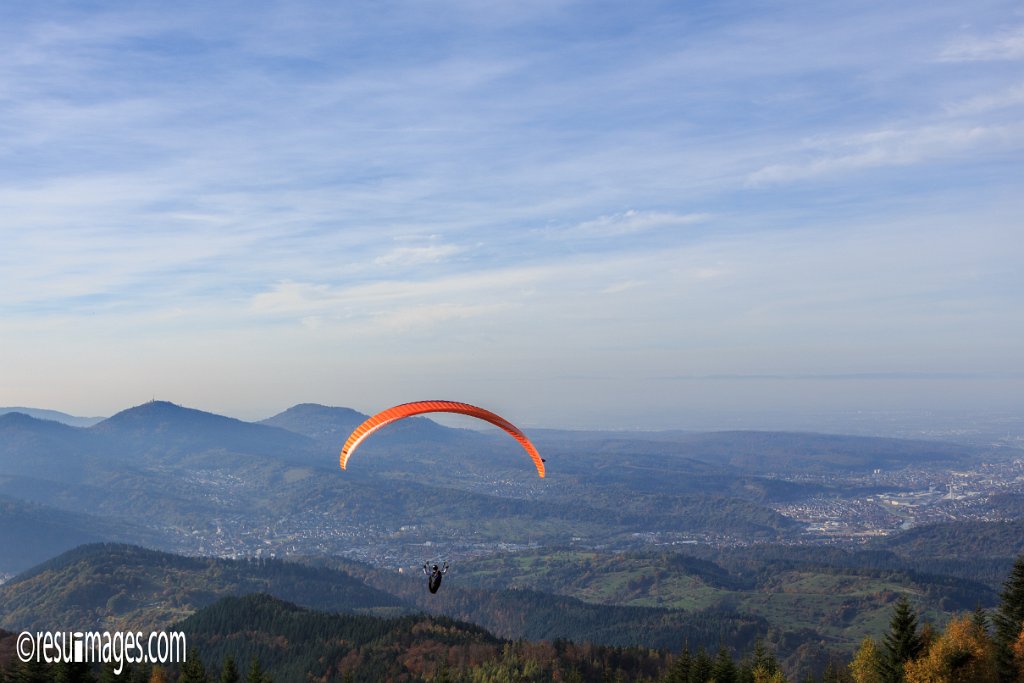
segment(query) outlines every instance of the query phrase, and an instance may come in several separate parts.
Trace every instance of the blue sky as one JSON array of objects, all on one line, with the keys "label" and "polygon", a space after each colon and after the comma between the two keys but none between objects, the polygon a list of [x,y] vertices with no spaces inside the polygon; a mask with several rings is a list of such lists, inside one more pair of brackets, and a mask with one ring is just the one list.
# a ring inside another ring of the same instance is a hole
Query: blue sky
[{"label": "blue sky", "polygon": [[1016,409],[1024,392],[1024,11],[1014,2],[516,2],[4,3],[0,13],[0,403],[105,415],[155,397],[244,418],[263,418],[301,400],[372,410],[423,397],[463,400],[502,410],[524,425],[651,428],[707,426],[719,416],[821,410]]}]

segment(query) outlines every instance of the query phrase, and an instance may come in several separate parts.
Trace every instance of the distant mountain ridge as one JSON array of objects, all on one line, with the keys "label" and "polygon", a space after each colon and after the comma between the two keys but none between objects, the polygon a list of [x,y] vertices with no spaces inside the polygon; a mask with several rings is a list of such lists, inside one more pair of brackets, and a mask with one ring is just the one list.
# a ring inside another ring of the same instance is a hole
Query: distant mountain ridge
[{"label": "distant mountain ridge", "polygon": [[90,432],[109,438],[114,438],[140,452],[160,451],[165,454],[187,452],[193,453],[199,450],[223,449],[263,455],[282,455],[313,450],[314,444],[310,439],[290,431],[185,407],[167,401],[152,401],[120,412],[90,428]]},{"label": "distant mountain ridge", "polygon": [[[304,403],[296,405],[272,417],[262,420],[258,424],[282,428],[309,437],[334,450],[339,450],[349,435],[370,416],[349,408],[324,406],[319,404]],[[443,426],[425,417],[416,417],[398,421],[382,429],[366,447],[376,450],[388,450],[398,447],[424,443],[441,444],[464,443],[480,444],[488,442],[488,436],[475,431]]]},{"label": "distant mountain ridge", "polygon": [[12,572],[44,561],[72,547],[87,542],[104,541],[144,536],[144,532],[129,529],[109,520],[82,513],[73,513],[0,495],[0,537],[3,541],[0,557],[0,572]]},{"label": "distant mountain ridge", "polygon": [[100,417],[84,417],[76,416],[54,410],[23,407],[0,407],[0,415],[11,413],[21,413],[38,419],[54,421],[76,427],[89,427],[100,422],[106,418]]}]

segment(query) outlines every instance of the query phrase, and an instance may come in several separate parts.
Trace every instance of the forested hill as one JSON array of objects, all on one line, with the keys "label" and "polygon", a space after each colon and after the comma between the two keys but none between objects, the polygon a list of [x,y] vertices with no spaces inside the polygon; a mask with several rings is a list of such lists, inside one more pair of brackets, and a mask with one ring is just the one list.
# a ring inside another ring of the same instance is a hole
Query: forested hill
[{"label": "forested hill", "polygon": [[21,574],[0,587],[0,626],[16,629],[44,629],[57,624],[69,629],[162,629],[175,620],[181,619],[225,596],[264,592],[298,603],[330,610],[394,611],[402,608],[403,602],[389,594],[373,588],[342,571],[271,560],[254,562],[179,556],[126,545],[94,544],[79,547]]},{"label": "forested hill", "polygon": [[255,658],[274,681],[333,680],[374,683],[386,680],[603,680],[637,680],[640,676],[653,677],[665,669],[670,655],[644,648],[615,648],[559,641],[552,643],[506,642],[478,627],[446,618],[421,615],[387,619],[356,615],[313,612],[262,594],[239,598],[226,598],[198,612],[173,628],[185,632],[190,646],[198,648],[207,671],[215,672],[228,654],[245,667]]},{"label": "forested hill", "polygon": [[452,576],[438,595],[427,594],[420,580],[354,563],[324,558],[304,565],[281,561],[242,561],[178,556],[128,545],[94,544],[77,548],[17,576],[0,587],[0,626],[13,629],[40,628],[57,622],[71,628],[102,628],[162,629],[225,596],[238,596],[259,592],[315,609],[392,615],[422,610],[476,623],[505,638],[584,640],[602,644],[676,648],[683,642],[714,649],[721,645],[744,652],[768,632],[770,625],[763,617],[740,613],[733,609],[691,610],[589,603],[573,597],[532,590],[497,590],[457,585]]}]

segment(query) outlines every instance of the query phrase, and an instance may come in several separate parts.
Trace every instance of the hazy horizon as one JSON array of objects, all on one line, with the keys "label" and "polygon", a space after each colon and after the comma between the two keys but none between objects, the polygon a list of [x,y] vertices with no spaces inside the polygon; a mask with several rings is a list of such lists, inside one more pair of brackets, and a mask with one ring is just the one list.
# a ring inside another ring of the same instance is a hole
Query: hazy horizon
[{"label": "hazy horizon", "polygon": [[0,8],[0,156],[0,239],[0,405],[25,405],[81,415],[108,415],[153,397],[254,421],[304,401],[368,411],[411,400],[440,397],[488,406],[529,427],[695,429],[776,414],[780,426],[863,412],[1019,413],[1024,387],[1024,229],[1024,79],[1024,13],[1011,2],[934,2],[826,7],[813,3],[631,3],[528,2],[480,6],[455,0],[429,4],[250,3],[243,13],[205,4],[105,6],[19,4]]}]

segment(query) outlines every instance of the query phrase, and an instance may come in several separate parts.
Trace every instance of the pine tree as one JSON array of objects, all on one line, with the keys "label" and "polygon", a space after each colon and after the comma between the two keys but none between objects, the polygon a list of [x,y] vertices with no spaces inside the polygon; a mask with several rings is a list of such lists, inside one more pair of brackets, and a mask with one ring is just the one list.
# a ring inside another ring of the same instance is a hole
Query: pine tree
[{"label": "pine tree", "polygon": [[220,676],[220,683],[240,683],[240,676],[235,663],[234,657],[231,655],[227,655],[223,663]]},{"label": "pine tree", "polygon": [[253,657],[247,676],[246,683],[266,683],[267,679],[263,671],[258,658]]},{"label": "pine tree", "polygon": [[712,677],[716,683],[735,683],[736,677],[736,668],[728,652],[724,646],[721,646],[714,661],[711,673]]},{"label": "pine tree", "polygon": [[192,648],[187,655],[186,661],[180,665],[180,673],[178,679],[178,683],[208,683],[208,679],[205,668],[196,650]]},{"label": "pine tree", "polygon": [[886,683],[901,683],[905,680],[904,673],[904,664],[921,654],[923,647],[921,636],[918,630],[917,618],[905,596],[901,596],[894,607],[893,614],[890,620],[890,631],[883,637],[882,670],[882,680]]},{"label": "pine tree", "polygon": [[712,668],[713,664],[710,656],[704,647],[700,647],[691,664],[690,673],[690,683],[706,683],[711,677]]},{"label": "pine tree", "polygon": [[1000,596],[1001,601],[993,618],[995,629],[994,639],[996,643],[1000,681],[1007,683],[1016,679],[1016,669],[1011,648],[1024,627],[1024,554],[1017,558]]},{"label": "pine tree", "polygon": [[978,604],[972,614],[972,623],[982,631],[987,633],[989,629],[989,620],[988,615],[985,609]]},{"label": "pine tree", "polygon": [[774,654],[765,647],[762,640],[759,637],[755,642],[755,647],[752,655],[751,670],[759,670],[765,675],[773,676],[776,672],[781,671],[778,662]]},{"label": "pine tree", "polygon": [[662,679],[664,683],[689,683],[692,657],[687,645],[675,660]]}]

